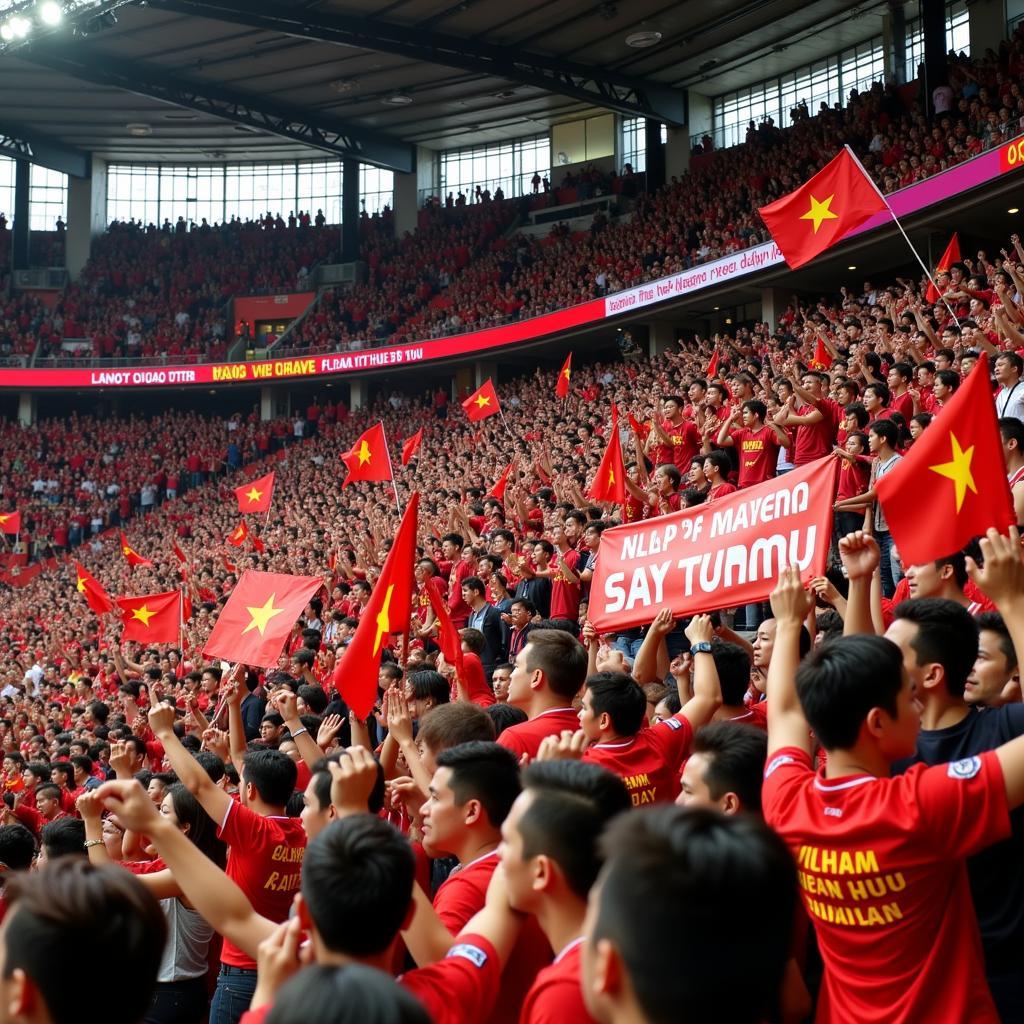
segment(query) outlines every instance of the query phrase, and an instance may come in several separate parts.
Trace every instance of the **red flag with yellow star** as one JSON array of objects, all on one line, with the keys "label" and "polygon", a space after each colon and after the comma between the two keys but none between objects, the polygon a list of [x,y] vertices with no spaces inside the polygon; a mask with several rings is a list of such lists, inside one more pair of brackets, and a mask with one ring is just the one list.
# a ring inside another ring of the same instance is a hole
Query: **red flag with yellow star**
[{"label": "red flag with yellow star", "polygon": [[258,513],[268,511],[272,500],[275,473],[272,472],[233,489],[238,503],[239,512],[244,513],[251,512]]},{"label": "red flag with yellow star", "polygon": [[471,422],[477,422],[499,413],[500,409],[497,395],[492,382],[490,378],[471,395],[461,403],[463,408]]},{"label": "red flag with yellow star", "polygon": [[759,209],[760,214],[789,266],[795,269],[810,261],[839,241],[849,232],[877,213],[887,209],[881,193],[847,146],[840,153],[800,188]]},{"label": "red flag with yellow star", "polygon": [[122,530],[120,533],[120,545],[123,556],[131,567],[140,566],[152,566],[152,562],[141,555],[128,544],[126,536]]},{"label": "red flag with yellow star", "polygon": [[124,626],[121,639],[139,641],[145,643],[166,643],[175,642],[179,639],[181,623],[181,591],[175,590],[170,592],[132,597],[117,598],[116,603],[121,609]]},{"label": "red flag with yellow star", "polygon": [[568,394],[570,389],[571,377],[571,369],[572,353],[570,352],[567,357],[559,374],[555,391],[556,397],[564,399]]},{"label": "red flag with yellow star", "polygon": [[618,408],[613,404],[608,445],[595,477],[586,495],[596,501],[620,503],[625,502],[626,492],[624,480],[625,471],[618,428]]},{"label": "red flag with yellow star", "polygon": [[400,526],[369,600],[360,617],[359,624],[348,647],[340,658],[334,673],[333,682],[340,695],[359,718],[365,719],[372,710],[377,697],[379,672],[382,650],[389,645],[393,633],[404,633],[408,630],[414,585],[413,568],[416,551],[419,493],[413,492]]},{"label": "red flag with yellow star", "polygon": [[982,352],[978,362],[958,391],[913,445],[908,455],[876,483],[876,490],[903,565],[920,565],[954,553],[965,547],[970,540],[994,526],[1004,533],[1016,521],[1002,453],[1001,439],[990,388],[987,356]]},{"label": "red flag with yellow star", "polygon": [[341,454],[341,458],[349,472],[342,484],[343,488],[353,482],[367,481],[376,482],[393,480],[389,452],[382,422],[378,422],[359,437],[350,451]]},{"label": "red flag with yellow star", "polygon": [[239,547],[245,542],[249,535],[248,528],[243,520],[226,538],[226,542],[232,546]]},{"label": "red flag with yellow star", "polygon": [[294,624],[323,582],[321,578],[246,570],[229,596],[203,649],[204,656],[268,668],[275,665]]},{"label": "red flag with yellow star", "polygon": [[0,531],[4,534],[19,534],[21,529],[21,523],[20,512],[14,511],[0,514]]},{"label": "red flag with yellow star", "polygon": [[114,606],[113,602],[103,587],[81,564],[75,561],[76,575],[76,588],[79,593],[83,594],[90,609],[95,613],[99,615],[107,613],[113,610]]}]

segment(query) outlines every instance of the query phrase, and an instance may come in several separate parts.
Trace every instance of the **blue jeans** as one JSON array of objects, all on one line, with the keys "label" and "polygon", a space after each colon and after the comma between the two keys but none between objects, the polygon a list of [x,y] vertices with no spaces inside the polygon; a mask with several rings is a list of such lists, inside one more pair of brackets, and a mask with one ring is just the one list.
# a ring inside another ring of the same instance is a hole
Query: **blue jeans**
[{"label": "blue jeans", "polygon": [[237,1024],[241,1017],[249,1008],[257,983],[257,973],[255,969],[250,970],[222,965],[210,1007],[209,1024]]},{"label": "blue jeans", "polygon": [[887,598],[892,598],[895,592],[896,587],[903,577],[902,568],[895,550],[891,534],[887,531],[877,531],[875,537],[880,549],[880,561],[881,583],[883,595]]}]

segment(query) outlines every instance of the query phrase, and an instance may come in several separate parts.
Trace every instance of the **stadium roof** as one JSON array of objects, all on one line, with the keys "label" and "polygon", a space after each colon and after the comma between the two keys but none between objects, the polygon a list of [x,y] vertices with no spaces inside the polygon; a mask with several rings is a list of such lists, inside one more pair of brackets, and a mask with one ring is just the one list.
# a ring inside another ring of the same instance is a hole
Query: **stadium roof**
[{"label": "stadium roof", "polygon": [[[0,40],[0,133],[29,135],[114,161],[196,162],[309,158],[318,153],[350,154],[382,166],[409,170],[414,145],[448,148],[545,132],[555,123],[607,111],[644,113],[674,125],[686,123],[685,88],[715,95],[778,73],[879,33],[885,5],[844,0],[520,0],[353,0],[56,0],[71,10],[57,29],[36,25],[22,37]],[[0,0],[0,18],[26,8],[27,0]],[[639,48],[626,40],[638,33],[651,45]]]}]

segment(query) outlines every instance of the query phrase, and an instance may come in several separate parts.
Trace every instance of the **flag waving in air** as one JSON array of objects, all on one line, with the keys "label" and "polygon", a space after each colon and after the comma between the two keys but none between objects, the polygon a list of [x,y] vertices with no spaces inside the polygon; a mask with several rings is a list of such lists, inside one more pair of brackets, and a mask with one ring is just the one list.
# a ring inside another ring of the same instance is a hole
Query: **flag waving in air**
[{"label": "flag waving in air", "polygon": [[422,442],[423,436],[423,429],[422,427],[413,435],[404,441],[402,448],[401,461],[403,466],[407,466],[417,453]]},{"label": "flag waving in air", "polygon": [[241,546],[245,541],[249,535],[248,528],[243,520],[226,538],[226,542],[231,545],[237,547]]},{"label": "flag waving in air", "polygon": [[259,513],[269,511],[272,499],[275,473],[272,472],[233,489],[238,503],[239,512],[244,513],[250,512]]},{"label": "flag waving in air", "polygon": [[83,594],[90,609],[95,613],[99,615],[107,613],[113,610],[114,606],[113,602],[103,587],[81,564],[75,561],[76,575],[76,588],[79,593]]},{"label": "flag waving in air", "polygon": [[117,604],[121,610],[124,624],[122,639],[138,641],[145,643],[169,643],[179,640],[181,623],[181,591],[175,590],[170,592],[132,597],[117,598]]},{"label": "flag waving in air", "polygon": [[0,533],[16,535],[20,533],[21,527],[21,523],[20,512],[14,511],[0,514]]},{"label": "flag waving in air", "polygon": [[246,570],[229,596],[203,649],[203,655],[266,668],[274,666],[297,618],[323,583],[321,578]]},{"label": "flag waving in air", "polygon": [[759,209],[760,214],[789,266],[795,269],[805,264],[838,242],[847,234],[875,214],[888,209],[881,194],[848,146],[800,188]]},{"label": "flag waving in air", "polygon": [[341,458],[348,470],[348,474],[343,483],[343,488],[350,483],[364,481],[389,481],[393,478],[389,454],[383,425],[380,421],[361,435],[354,444],[351,450],[342,454]]},{"label": "flag waving in air", "polygon": [[500,502],[504,502],[504,497],[510,475],[516,465],[517,458],[513,457],[512,461],[505,468],[496,482],[494,486],[488,493]]},{"label": "flag waving in air", "polygon": [[719,357],[717,347],[713,352],[705,371],[705,377],[709,382],[714,380],[718,373],[719,361]]},{"label": "flag waving in air", "polygon": [[412,608],[413,568],[416,551],[419,493],[413,492],[398,531],[351,642],[338,662],[333,678],[334,686],[358,718],[364,719],[371,713],[376,698],[382,649],[389,644],[392,633],[406,633]]},{"label": "flag waving in air", "polygon": [[477,422],[496,414],[500,411],[498,399],[492,382],[489,377],[475,392],[462,402],[462,406],[470,422]]},{"label": "flag waving in air", "polygon": [[618,427],[618,413],[617,406],[613,404],[608,446],[586,496],[598,501],[621,503],[625,501],[626,492],[625,483],[625,472]]},{"label": "flag waving in air", "polygon": [[142,556],[129,545],[125,534],[122,530],[120,533],[120,545],[122,554],[131,567],[140,566],[152,566],[152,562]]},{"label": "flag waving in air", "polygon": [[[940,273],[949,271],[954,264],[960,261],[961,256],[958,237],[958,233],[954,232],[948,245],[935,268],[935,278]],[[940,293],[934,284],[929,282],[925,297],[927,302],[934,303],[939,301]]]},{"label": "flag waving in air", "polygon": [[958,391],[914,444],[907,456],[876,483],[876,490],[904,566],[924,564],[961,550],[971,539],[993,527],[1004,533],[1015,521],[1012,498],[1004,466],[1001,438],[989,386],[989,371],[986,353],[982,353],[978,362]]},{"label": "flag waving in air", "polygon": [[570,352],[567,357],[559,374],[555,391],[556,397],[564,399],[568,394],[570,389],[571,377],[571,369],[572,353]]}]

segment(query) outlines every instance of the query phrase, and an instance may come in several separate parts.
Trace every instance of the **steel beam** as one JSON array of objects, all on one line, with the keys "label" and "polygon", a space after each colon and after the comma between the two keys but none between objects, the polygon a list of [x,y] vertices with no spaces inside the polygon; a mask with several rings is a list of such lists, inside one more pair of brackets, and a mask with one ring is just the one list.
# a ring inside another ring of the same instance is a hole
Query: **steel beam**
[{"label": "steel beam", "polygon": [[87,178],[91,172],[91,159],[89,154],[55,141],[47,139],[21,127],[8,123],[0,125],[0,154],[20,159],[79,178]]}]

